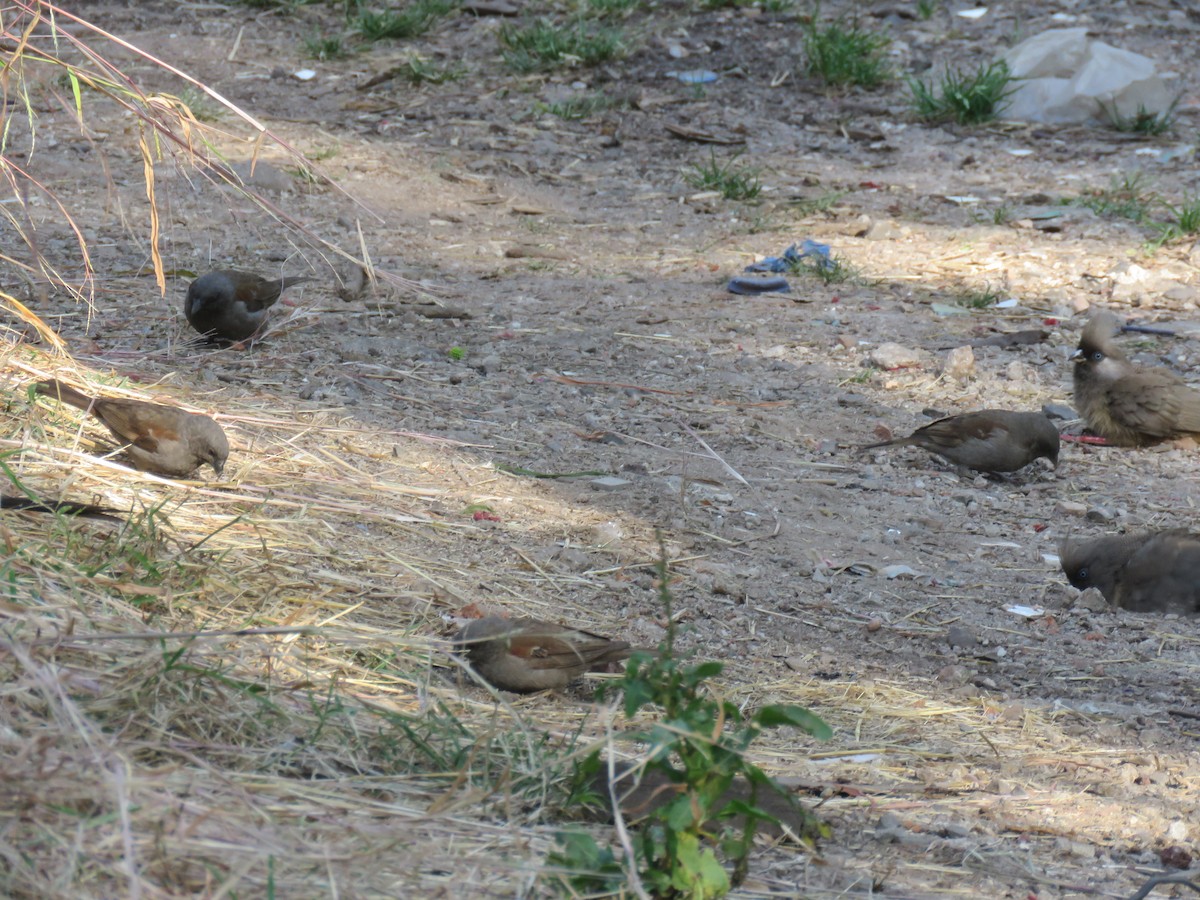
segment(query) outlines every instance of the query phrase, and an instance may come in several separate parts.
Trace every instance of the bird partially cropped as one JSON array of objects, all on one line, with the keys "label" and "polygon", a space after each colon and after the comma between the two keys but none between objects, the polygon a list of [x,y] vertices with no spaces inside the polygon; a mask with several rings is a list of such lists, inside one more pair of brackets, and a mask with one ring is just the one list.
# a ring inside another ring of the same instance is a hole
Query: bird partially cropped
[{"label": "bird partially cropped", "polygon": [[452,638],[456,649],[465,654],[472,667],[483,679],[496,688],[522,693],[565,688],[571,680],[597,668],[629,657],[633,651],[629,642],[610,639],[583,631],[530,618],[511,619],[493,616],[470,621]]},{"label": "bird partially cropped", "polygon": [[107,507],[71,501],[44,501],[9,495],[0,495],[0,508],[5,509],[68,515],[121,522],[117,516],[111,514],[117,511]]},{"label": "bird partially cropped", "polygon": [[313,280],[307,276],[287,276],[275,279],[266,279],[256,274],[234,270],[216,270],[199,277],[189,285],[184,308],[186,319],[194,329],[211,341],[234,342],[246,340],[256,335],[265,324],[269,308],[276,303],[283,291],[292,285]]},{"label": "bird partially cropped", "polygon": [[1116,318],[1110,311],[1102,310],[1093,315],[1083,330],[1077,350],[1073,354],[1075,404],[1090,430],[1117,446],[1140,447],[1187,435],[1200,435],[1200,391],[1187,385],[1180,377],[1166,368],[1138,366],[1128,360],[1112,340],[1120,327]]},{"label": "bird partially cropped", "polygon": [[1053,423],[1042,412],[1021,412],[992,409],[978,411],[939,419],[917,429],[909,436],[862,446],[861,451],[890,446],[917,446],[943,457],[952,463],[987,473],[1004,473],[1016,471],[1041,458],[1047,458],[1056,468],[1060,449],[1059,433]]},{"label": "bird partially cropped", "polygon": [[223,429],[210,417],[150,402],[124,399],[93,398],[60,381],[50,380],[36,384],[37,394],[54,398],[92,414],[123,444],[126,453],[136,469],[170,477],[188,477],[204,464],[211,465],[217,475],[221,474],[229,453],[228,441]]},{"label": "bird partially cropped", "polygon": [[1113,606],[1136,612],[1171,612],[1183,614],[1200,614],[1200,537],[1182,528],[1160,531],[1108,536],[1090,541],[1067,541],[1060,549],[1061,565],[1071,584],[1080,589],[1097,588]]}]

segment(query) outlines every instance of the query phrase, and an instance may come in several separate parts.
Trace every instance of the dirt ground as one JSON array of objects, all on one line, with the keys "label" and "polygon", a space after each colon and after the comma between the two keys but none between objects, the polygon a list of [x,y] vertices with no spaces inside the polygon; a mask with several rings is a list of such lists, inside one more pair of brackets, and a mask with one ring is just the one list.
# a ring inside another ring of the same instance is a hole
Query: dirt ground
[{"label": "dirt ground", "polygon": [[[405,529],[337,520],[328,531],[346,569],[378,585],[363,614],[380,627],[441,633],[466,606],[560,619],[645,645],[663,635],[651,569],[657,528],[668,542],[687,646],[727,662],[726,689],[744,704],[776,699],[809,704],[836,729],[827,746],[781,732],[763,738],[758,760],[820,807],[834,834],[817,852],[763,846],[743,895],[831,897],[1127,897],[1167,860],[1187,864],[1200,848],[1200,624],[1193,620],[1082,608],[1056,565],[1062,538],[1194,522],[1195,446],[1133,451],[1065,444],[1057,471],[1040,463],[1006,480],[961,473],[916,449],[855,452],[885,429],[906,433],[936,412],[1071,405],[1069,356],[1091,303],[1150,320],[1197,320],[1199,251],[1189,239],[1146,253],[1147,228],[1073,204],[1057,230],[1034,228],[1034,212],[1139,171],[1174,203],[1200,190],[1194,155],[1162,152],[1196,140],[1200,17],[1186,1],[994,3],[980,19],[959,18],[943,4],[925,21],[906,2],[823,3],[823,16],[852,11],[893,39],[891,58],[900,72],[983,63],[1020,36],[1071,23],[1184,74],[1176,129],[1153,139],[1093,127],[927,126],[911,118],[902,81],[874,90],[829,91],[801,74],[799,15],[663,4],[628,20],[634,51],[623,61],[535,76],[513,75],[498,58],[498,18],[454,14],[422,39],[379,43],[348,58],[317,62],[304,53],[304,38],[342,28],[337,4],[278,10],[203,4],[85,3],[79,13],[203,81],[307,156],[342,190],[292,172],[293,162],[268,145],[253,183],[309,231],[424,289],[392,285],[343,301],[321,253],[239,197],[166,162],[156,172],[166,269],[195,272],[221,265],[318,276],[277,311],[272,332],[252,350],[199,351],[183,345],[182,276],[160,297],[149,274],[142,159],[121,140],[129,122],[97,99],[83,132],[47,101],[33,163],[82,222],[98,273],[97,313],[90,318],[65,298],[31,297],[81,364],[196,395],[200,408],[227,410],[236,437],[231,469],[243,491],[284,494],[287,484],[255,485],[255,448],[292,446],[339,457],[364,476],[416,485]],[[843,284],[792,275],[790,294],[735,296],[724,285],[746,265],[811,238],[859,273]],[[734,203],[686,184],[687,169],[740,151],[765,184],[759,200]],[[355,561],[365,540],[453,561],[441,583]],[[517,850],[520,834],[495,837],[499,878],[496,894],[528,895],[537,856]],[[1127,336],[1129,352],[1200,382],[1192,341]],[[418,52],[434,65],[466,68],[460,80],[415,86],[398,77],[363,86]],[[949,352],[997,333],[1043,328],[1044,341],[1010,348],[975,344],[969,371],[943,372]],[[568,122],[538,106],[600,91],[621,104]],[[237,414],[252,399],[308,421],[338,421],[338,435]],[[227,112],[215,121],[231,161],[249,159],[245,125]],[[887,372],[870,363],[870,353],[889,340],[917,352],[916,364]],[[65,227],[46,225],[40,247],[69,268],[74,241]],[[179,95],[181,84],[148,62],[127,71],[150,89]],[[583,702],[575,694],[521,702],[525,716]],[[708,68],[721,77],[697,89],[666,74]],[[987,289],[1016,304],[974,309],[962,298]],[[414,895],[470,896],[433,876]],[[499,471],[500,464],[551,474],[608,473],[542,480]],[[732,144],[687,141],[669,127],[704,132]],[[387,605],[392,584],[427,601]],[[302,580],[322,575],[281,545]]]}]

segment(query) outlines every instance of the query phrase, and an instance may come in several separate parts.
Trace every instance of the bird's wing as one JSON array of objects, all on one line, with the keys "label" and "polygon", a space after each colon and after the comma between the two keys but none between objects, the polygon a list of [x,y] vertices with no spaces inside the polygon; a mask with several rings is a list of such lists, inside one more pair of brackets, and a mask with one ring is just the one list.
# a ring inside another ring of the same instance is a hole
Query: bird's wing
[{"label": "bird's wing", "polygon": [[509,653],[526,660],[535,668],[585,668],[602,661],[612,661],[629,655],[630,647],[629,642],[613,640],[583,631],[541,623],[521,625],[524,620],[514,620],[514,632],[509,638]]},{"label": "bird's wing", "polygon": [[1110,385],[1107,391],[1108,407],[1111,416],[1120,425],[1152,438],[1169,438],[1180,432],[1181,390],[1187,390],[1174,374],[1164,370],[1149,370],[1129,374]]},{"label": "bird's wing", "polygon": [[997,435],[1007,435],[1008,429],[1004,423],[988,417],[967,414],[939,419],[920,428],[914,433],[913,437],[924,436],[934,443],[949,448],[958,447],[970,441],[987,441]]},{"label": "bird's wing", "polygon": [[161,418],[147,414],[157,408],[148,403],[149,410],[131,401],[116,403],[110,403],[100,400],[94,405],[94,411],[98,418],[120,438],[129,444],[150,453],[157,452],[161,443],[175,441],[179,439],[177,430],[155,419]]},{"label": "bird's wing", "polygon": [[1121,571],[1117,588],[1117,606],[1134,611],[1157,611],[1187,614],[1200,612],[1200,538],[1181,528],[1156,534],[1135,553]]},{"label": "bird's wing", "polygon": [[270,307],[278,300],[281,293],[282,284],[280,280],[272,281],[254,277],[246,277],[238,281],[235,293],[235,301],[240,302],[251,312],[260,312]]}]

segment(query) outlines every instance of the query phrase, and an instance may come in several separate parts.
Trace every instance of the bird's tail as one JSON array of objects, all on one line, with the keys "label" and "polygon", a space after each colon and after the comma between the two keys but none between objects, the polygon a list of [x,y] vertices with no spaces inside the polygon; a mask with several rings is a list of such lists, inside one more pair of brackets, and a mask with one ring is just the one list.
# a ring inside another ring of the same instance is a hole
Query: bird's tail
[{"label": "bird's tail", "polygon": [[93,402],[93,398],[60,381],[52,379],[35,384],[35,388],[38,394],[54,398],[85,411],[89,409]]},{"label": "bird's tail", "polygon": [[309,282],[315,279],[311,276],[285,276],[279,279],[280,287],[280,293],[286,290],[293,285],[305,282]]},{"label": "bird's tail", "polygon": [[892,446],[906,446],[914,443],[911,437],[894,438],[889,440],[863,445],[857,446],[857,452],[864,452],[869,450]]},{"label": "bird's tail", "polygon": [[6,509],[25,510],[49,513],[60,513],[84,517],[114,521],[121,520],[112,514],[117,510],[101,506],[70,501],[42,501],[29,498],[6,495],[0,495],[0,508]]}]

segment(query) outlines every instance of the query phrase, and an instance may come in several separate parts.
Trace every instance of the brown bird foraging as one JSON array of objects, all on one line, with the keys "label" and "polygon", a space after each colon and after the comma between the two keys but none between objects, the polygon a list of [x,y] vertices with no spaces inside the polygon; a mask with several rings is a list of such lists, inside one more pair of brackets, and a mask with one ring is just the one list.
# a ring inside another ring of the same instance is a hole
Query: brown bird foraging
[{"label": "brown bird foraging", "polygon": [[189,285],[185,302],[185,316],[193,328],[211,341],[232,342],[242,341],[253,337],[265,324],[269,309],[277,301],[284,290],[295,284],[313,280],[307,276],[288,276],[275,279],[266,279],[256,274],[231,270],[216,270],[199,277]]},{"label": "brown bird foraging", "polygon": [[1078,348],[1073,354],[1075,404],[1090,430],[1117,446],[1139,447],[1191,434],[1200,436],[1200,391],[1190,387],[1178,376],[1166,368],[1138,366],[1128,360],[1112,340],[1119,328],[1116,316],[1102,309],[1093,315],[1083,330]]},{"label": "brown bird foraging", "polygon": [[530,618],[511,619],[493,616],[470,621],[453,638],[457,651],[465,653],[472,667],[483,679],[496,688],[523,693],[565,688],[571,680],[607,663],[623,660],[633,652],[629,642],[610,639],[583,631]]},{"label": "brown bird foraging", "polygon": [[890,446],[917,446],[943,457],[953,463],[986,473],[1004,473],[1016,471],[1040,458],[1047,458],[1056,468],[1060,446],[1059,434],[1053,423],[1042,412],[1019,412],[991,409],[939,419],[917,429],[909,436],[862,446],[860,451]]},{"label": "brown bird foraging", "polygon": [[93,398],[60,381],[48,380],[35,385],[37,393],[54,398],[95,415],[124,446],[126,454],[137,469],[171,477],[188,477],[202,464],[210,464],[217,474],[221,473],[229,453],[227,438],[221,427],[210,417],[150,402],[122,399]]},{"label": "brown bird foraging", "polygon": [[1090,541],[1067,541],[1060,550],[1061,565],[1071,584],[1079,589],[1098,588],[1112,606],[1136,612],[1172,612],[1182,614],[1200,614],[1200,537],[1181,528],[1155,532],[1108,536]]}]

